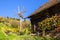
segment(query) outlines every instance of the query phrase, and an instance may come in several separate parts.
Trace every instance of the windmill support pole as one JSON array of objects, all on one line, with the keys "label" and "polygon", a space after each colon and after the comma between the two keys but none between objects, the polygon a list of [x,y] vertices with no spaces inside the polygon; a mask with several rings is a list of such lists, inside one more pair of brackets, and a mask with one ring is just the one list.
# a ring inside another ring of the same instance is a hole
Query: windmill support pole
[{"label": "windmill support pole", "polygon": [[21,19],[20,21],[20,31],[21,29]]}]

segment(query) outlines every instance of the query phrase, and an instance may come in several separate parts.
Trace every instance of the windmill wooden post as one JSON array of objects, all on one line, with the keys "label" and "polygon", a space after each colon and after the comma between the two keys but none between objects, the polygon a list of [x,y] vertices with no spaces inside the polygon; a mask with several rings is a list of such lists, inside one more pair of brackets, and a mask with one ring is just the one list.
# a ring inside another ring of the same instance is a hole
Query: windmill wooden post
[{"label": "windmill wooden post", "polygon": [[[18,7],[18,16],[23,19],[25,18],[22,16],[22,12],[23,13],[26,11],[21,11],[20,7]],[[21,23],[21,18],[20,20],[20,30],[22,26]]]}]

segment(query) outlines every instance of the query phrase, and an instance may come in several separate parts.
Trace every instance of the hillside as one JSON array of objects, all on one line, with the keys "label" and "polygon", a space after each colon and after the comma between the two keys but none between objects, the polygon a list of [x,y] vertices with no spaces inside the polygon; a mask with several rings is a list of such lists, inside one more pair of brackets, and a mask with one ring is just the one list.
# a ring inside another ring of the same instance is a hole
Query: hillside
[{"label": "hillside", "polygon": [[[39,34],[37,32],[36,35],[31,35],[32,33],[31,33],[32,30],[30,30],[31,24],[30,24],[30,21],[27,20],[26,21],[21,21],[21,24],[22,26],[20,27],[20,20],[15,18],[8,18],[7,16],[6,18],[0,17],[0,36],[2,36],[0,37],[0,40],[3,40],[3,37],[5,40],[25,40],[26,39],[26,40],[45,40],[46,39],[46,40],[55,40],[56,39],[57,40],[57,36],[60,39],[60,36],[59,36],[60,35],[60,18],[58,17],[58,18],[54,16],[52,16],[51,18],[47,18],[44,20],[40,22],[39,22],[39,28],[38,29],[39,32],[41,30],[42,31],[42,29],[47,28],[45,30],[46,31],[46,34],[45,37],[42,36],[39,36]],[[47,25],[46,25],[47,24]],[[41,32],[40,32],[41,33]],[[41,35],[42,35],[42,34]]]},{"label": "hillside", "polygon": [[[21,25],[20,22],[20,20],[19,19],[11,18],[5,17],[7,18],[0,17],[0,26],[3,31],[7,33],[8,32],[17,32],[22,28],[23,29],[24,28],[28,28],[26,27],[30,25],[30,22],[26,20],[27,21],[21,21]],[[21,27],[19,26],[22,25]]]}]

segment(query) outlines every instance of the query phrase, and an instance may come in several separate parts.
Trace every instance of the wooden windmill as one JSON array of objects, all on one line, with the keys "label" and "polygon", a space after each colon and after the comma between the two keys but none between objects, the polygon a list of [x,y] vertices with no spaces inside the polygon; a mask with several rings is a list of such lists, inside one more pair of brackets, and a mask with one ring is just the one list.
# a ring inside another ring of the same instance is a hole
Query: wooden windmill
[{"label": "wooden windmill", "polygon": [[[25,21],[26,20],[23,16],[22,14],[25,13],[25,10],[22,10],[18,5],[18,16],[23,19]],[[21,18],[20,20],[20,29],[22,25],[21,26],[22,23],[21,22]]]},{"label": "wooden windmill", "polygon": [[21,9],[18,5],[18,16],[21,18],[23,18],[21,10]]}]

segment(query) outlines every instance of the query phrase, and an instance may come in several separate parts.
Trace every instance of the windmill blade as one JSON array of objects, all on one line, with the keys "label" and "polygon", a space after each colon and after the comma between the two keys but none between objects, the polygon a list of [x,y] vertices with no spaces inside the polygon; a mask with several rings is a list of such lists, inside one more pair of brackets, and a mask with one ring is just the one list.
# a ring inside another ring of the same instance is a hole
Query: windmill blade
[{"label": "windmill blade", "polygon": [[22,9],[22,13],[25,13],[26,11],[23,5]]},{"label": "windmill blade", "polygon": [[24,10],[24,7],[22,8],[18,6],[18,16],[22,18],[24,18],[22,14],[23,13],[27,12]]},{"label": "windmill blade", "polygon": [[16,10],[13,11],[15,12],[13,16],[19,18],[20,18],[18,15]]},{"label": "windmill blade", "polygon": [[20,18],[24,18],[22,14],[23,13],[27,12],[24,10],[24,6],[22,10],[21,7],[18,6],[18,10],[16,11],[15,9],[15,13],[16,12],[14,16]]}]

